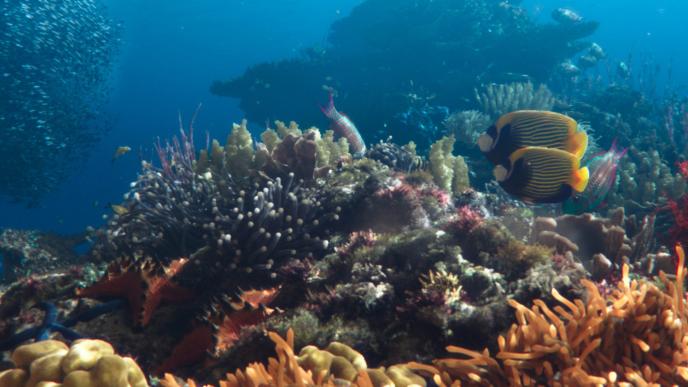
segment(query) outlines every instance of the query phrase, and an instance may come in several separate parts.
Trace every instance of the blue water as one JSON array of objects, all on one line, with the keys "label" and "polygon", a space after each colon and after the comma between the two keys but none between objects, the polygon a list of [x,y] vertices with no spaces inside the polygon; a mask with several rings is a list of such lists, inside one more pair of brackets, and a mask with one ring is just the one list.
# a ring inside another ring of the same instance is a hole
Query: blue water
[{"label": "blue water", "polygon": [[[195,125],[200,133],[208,131],[212,137],[224,138],[232,123],[243,117],[235,101],[210,95],[209,86],[213,80],[228,79],[239,75],[251,64],[288,57],[305,47],[324,44],[328,28],[333,21],[348,13],[361,0],[193,0],[106,0],[111,15],[123,24],[123,44],[113,76],[113,93],[107,114],[114,120],[112,130],[93,151],[90,157],[58,191],[48,195],[39,207],[30,209],[0,201],[0,227],[38,228],[66,232],[78,232],[87,226],[100,224],[102,215],[110,212],[106,205],[119,202],[139,169],[138,153],[140,148],[145,159],[151,159],[153,143],[157,137],[166,138],[177,133],[179,112],[187,123],[199,103],[203,105]],[[624,59],[631,53],[637,57],[651,57],[657,63],[674,63],[674,83],[688,84],[688,54],[682,44],[688,32],[684,16],[688,14],[688,3],[679,0],[653,1],[544,1],[523,2],[542,21],[548,21],[553,7],[570,7],[588,19],[600,21],[600,28],[592,38],[604,47],[611,58]],[[112,163],[111,159],[115,148],[121,145],[132,146],[133,152]],[[298,117],[275,117],[286,121]]]}]

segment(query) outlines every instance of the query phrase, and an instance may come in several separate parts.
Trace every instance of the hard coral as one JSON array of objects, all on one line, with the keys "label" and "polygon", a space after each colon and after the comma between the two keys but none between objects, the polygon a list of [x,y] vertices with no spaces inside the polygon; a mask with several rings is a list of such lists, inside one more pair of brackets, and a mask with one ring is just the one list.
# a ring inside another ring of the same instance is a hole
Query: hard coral
[{"label": "hard coral", "polygon": [[608,274],[615,263],[618,268],[622,262],[627,261],[632,254],[634,241],[627,237],[624,227],[625,217],[623,207],[610,212],[610,218],[597,217],[588,213],[580,215],[565,215],[554,218],[536,218],[533,231],[534,240],[544,245],[551,247],[560,253],[569,251],[581,259],[585,266],[598,278],[602,278]]},{"label": "hard coral", "polygon": [[[352,386],[369,387],[396,386],[426,386],[423,378],[417,375],[404,365],[396,365],[386,368],[382,367],[374,369],[368,368],[365,358],[361,354],[344,344],[332,342],[323,351],[314,346],[305,346],[297,357],[294,351],[294,333],[290,328],[285,340],[276,333],[270,331],[269,336],[274,343],[277,357],[268,359],[267,366],[262,363],[252,363],[246,369],[227,374],[225,378],[219,382],[219,387],[230,387],[287,385],[333,387],[344,384]],[[183,385],[172,374],[167,374],[160,384],[164,387],[179,387]],[[185,383],[191,387],[196,386],[195,381],[189,380]]]},{"label": "hard coral", "polygon": [[60,341],[52,340],[41,341],[21,346],[14,350],[11,358],[16,368],[11,369],[0,372],[0,385],[4,387],[54,386],[75,387],[143,387],[148,385],[145,375],[134,360],[129,357],[121,357],[115,354],[113,347],[107,342],[99,340],[84,339],[75,341],[70,347]]},{"label": "hard coral", "polygon": [[440,188],[449,193],[458,194],[470,188],[468,167],[462,156],[456,156],[452,155],[455,139],[452,135],[448,137],[444,137],[433,144],[430,149],[429,158],[429,166],[435,182]]},{"label": "hard coral", "polygon": [[424,161],[422,157],[417,155],[415,143],[411,142],[403,146],[399,146],[389,141],[381,141],[373,145],[366,154],[367,158],[378,161],[383,164],[396,171],[409,173],[423,167]]},{"label": "hard coral", "polygon": [[80,257],[73,248],[85,240],[84,235],[61,236],[49,233],[28,230],[6,229],[0,232],[0,283],[10,282],[32,274],[40,274],[53,272],[58,269],[80,262]]},{"label": "hard coral", "polygon": [[499,351],[495,357],[491,357],[487,349],[481,352],[450,346],[448,351],[468,357],[465,359],[450,358],[435,360],[434,367],[412,363],[410,368],[430,374],[438,385],[443,386],[459,383],[488,386],[538,385],[563,386],[583,386],[599,384],[638,385],[685,385],[688,381],[688,303],[682,288],[686,275],[684,251],[679,244],[676,249],[678,257],[678,268],[675,281],[671,281],[661,272],[662,289],[649,282],[629,279],[629,266],[624,266],[622,279],[608,297],[602,296],[594,283],[584,280],[583,284],[587,290],[587,300],[569,301],[553,289],[552,294],[561,305],[551,308],[540,300],[535,300],[531,309],[511,299],[510,304],[516,311],[517,324],[512,325],[507,334],[498,338]]},{"label": "hard coral", "polygon": [[[194,302],[185,304],[186,312],[168,315],[180,329],[193,325],[194,317],[204,319],[204,310],[215,308],[219,315],[204,323],[213,327],[239,312],[230,306],[242,293],[240,289],[268,290],[284,282],[282,266],[298,260],[319,258],[329,250],[330,226],[338,217],[339,208],[325,208],[321,201],[323,182],[297,180],[293,172],[273,179],[255,170],[255,163],[244,164],[252,150],[245,125],[235,125],[227,146],[220,151],[216,146],[211,157],[202,154],[197,160],[191,134],[159,149],[161,167],[157,168],[147,163],[120,210],[100,233],[93,254],[104,258],[125,257],[113,263],[105,277],[93,286],[80,291],[80,296],[100,298],[124,297],[128,300],[137,325],[146,325],[162,301],[183,302],[193,298]],[[193,344],[195,352],[204,355],[212,343],[207,334]],[[215,303],[228,297],[229,308],[218,307]],[[176,331],[180,339],[185,332]]]}]

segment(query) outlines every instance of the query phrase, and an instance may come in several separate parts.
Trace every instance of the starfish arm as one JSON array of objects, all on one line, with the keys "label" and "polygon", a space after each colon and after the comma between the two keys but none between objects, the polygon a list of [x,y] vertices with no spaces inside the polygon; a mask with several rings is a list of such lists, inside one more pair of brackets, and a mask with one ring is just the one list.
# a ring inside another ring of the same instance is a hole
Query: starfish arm
[{"label": "starfish arm", "polygon": [[69,318],[62,322],[63,327],[70,327],[74,325],[79,322],[84,322],[89,321],[104,314],[106,314],[119,309],[126,305],[126,300],[122,299],[115,299],[117,300],[108,301],[92,307],[73,315]]},{"label": "starfish arm", "polygon": [[84,336],[73,330],[59,323],[53,323],[48,327],[53,331],[59,332],[65,338],[70,341],[79,339],[84,338]]}]

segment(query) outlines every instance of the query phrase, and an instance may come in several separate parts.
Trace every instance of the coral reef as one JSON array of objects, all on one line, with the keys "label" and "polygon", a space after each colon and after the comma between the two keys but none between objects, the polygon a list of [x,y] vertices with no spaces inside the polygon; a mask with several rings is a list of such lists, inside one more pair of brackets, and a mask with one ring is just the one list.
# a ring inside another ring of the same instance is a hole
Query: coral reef
[{"label": "coral reef", "polygon": [[570,301],[553,290],[552,294],[561,304],[552,308],[538,300],[529,308],[511,299],[510,304],[515,310],[517,323],[498,339],[499,352],[493,358],[487,349],[481,352],[451,346],[447,349],[466,358],[447,358],[434,361],[434,367],[420,364],[409,364],[411,369],[431,373],[439,386],[452,385],[456,382],[488,386],[538,385],[563,386],[580,386],[597,384],[632,385],[680,385],[688,383],[688,355],[685,344],[688,339],[686,301],[684,292],[685,258],[682,248],[677,245],[678,265],[675,281],[670,281],[664,273],[660,275],[664,289],[651,282],[629,279],[629,266],[624,266],[622,278],[608,295],[601,294],[595,283],[585,280],[583,283],[587,291],[587,299]]},{"label": "coral reef", "polygon": [[[350,159],[347,140],[343,138],[335,141],[333,131],[326,131],[323,136],[317,128],[310,128],[303,132],[293,120],[287,127],[284,122],[275,121],[276,129],[267,128],[261,135],[262,143],[258,143],[255,148],[245,120],[240,124],[235,124],[224,147],[214,139],[209,150],[202,150],[194,167],[199,174],[209,171],[216,177],[223,179],[228,173],[234,179],[242,180],[248,178],[249,173],[261,170],[271,177],[287,178],[291,172],[298,179],[311,180],[315,177],[322,176],[330,169],[342,161]],[[191,149],[193,149],[193,143],[189,142]],[[191,129],[190,137],[194,135]]]},{"label": "coral reef", "polygon": [[31,230],[25,230],[5,229],[0,232],[0,284],[8,283],[20,278],[33,274],[49,273],[59,268],[65,267],[83,260],[77,253],[74,248],[85,241],[85,235],[62,236]]},{"label": "coral reef", "polygon": [[[365,0],[333,25],[325,49],[308,49],[295,58],[253,66],[237,79],[213,84],[213,93],[238,98],[248,120],[260,122],[278,115],[316,124],[326,121],[311,102],[326,89],[357,124],[370,147],[366,152],[350,152],[350,144],[333,132],[277,120],[252,133],[246,121],[233,125],[225,141],[209,140],[199,150],[194,142],[194,122],[175,139],[156,143],[157,161],[143,161],[139,175],[101,228],[88,231],[89,252],[82,256],[73,250],[84,236],[60,238],[43,232],[9,230],[0,233],[3,275],[0,287],[0,385],[147,385],[180,386],[188,385],[253,386],[282,385],[349,386],[550,385],[688,385],[688,302],[684,293],[685,259],[681,245],[688,242],[687,146],[688,120],[686,102],[676,96],[654,97],[632,85],[632,68],[620,66],[621,75],[602,81],[593,67],[606,56],[598,44],[581,41],[595,30],[597,24],[563,7],[552,12],[554,23],[536,24],[517,1]],[[556,110],[577,119],[605,151],[614,141],[630,151],[621,162],[609,196],[571,216],[557,205],[530,206],[510,197],[492,178],[489,162],[475,146],[476,139],[500,114],[519,109]]]},{"label": "coral reef", "polygon": [[685,178],[678,172],[672,170],[661,157],[658,150],[642,151],[631,145],[628,152],[628,156],[619,164],[619,183],[616,190],[610,192],[606,202],[611,206],[622,207],[634,212],[646,213],[666,203],[666,198],[677,199],[687,192],[687,183]]},{"label": "coral reef", "polygon": [[563,215],[556,218],[547,218],[541,217],[534,220],[533,237],[537,242],[551,247],[561,254],[571,252],[579,258],[596,279],[604,279],[614,268],[619,269],[622,262],[627,262],[633,250],[633,241],[626,236],[624,211],[622,207],[610,213],[610,218],[600,218],[588,213],[576,216],[572,215]]},{"label": "coral reef", "polygon": [[366,157],[379,162],[394,170],[409,173],[424,167],[424,161],[422,157],[417,155],[415,143],[411,142],[403,146],[399,146],[389,141],[381,141],[371,146],[367,153]]},{"label": "coral reef", "polygon": [[110,343],[100,340],[83,339],[75,341],[70,347],[60,341],[52,340],[41,341],[21,346],[14,350],[11,357],[14,367],[0,372],[0,385],[8,387],[41,386],[86,387],[148,387],[147,378],[134,359],[117,355]]},{"label": "coral reef", "polygon": [[[319,349],[314,346],[305,346],[297,356],[294,350],[294,332],[290,329],[284,339],[274,332],[269,333],[270,339],[274,342],[277,358],[272,357],[268,359],[268,366],[262,363],[252,363],[246,369],[227,374],[219,383],[221,387],[237,386],[281,385],[335,386],[340,385],[363,386],[426,386],[425,380],[413,372],[403,364],[395,365],[389,367],[369,368],[363,355],[346,345],[338,342],[332,342],[324,349]],[[166,374],[160,385],[164,387],[180,387],[185,384],[170,374]],[[196,386],[195,382],[189,379],[185,383],[190,386]]]},{"label": "coral reef", "polygon": [[502,115],[509,112],[519,110],[551,110],[555,103],[555,99],[552,93],[545,84],[540,84],[536,89],[531,82],[525,83],[495,84],[490,84],[484,87],[482,91],[475,90],[475,96],[478,103],[481,107],[483,113],[489,115],[492,119],[496,119]]},{"label": "coral reef", "polygon": [[[266,363],[252,363],[246,369],[226,374],[219,386],[239,386],[281,384],[302,384],[318,386],[331,386],[343,383],[354,386],[388,386],[427,385],[422,375],[431,378],[436,385],[445,386],[460,384],[494,386],[532,385],[579,386],[595,384],[656,384],[660,385],[683,384],[688,381],[688,355],[684,344],[688,333],[686,326],[688,319],[687,304],[683,290],[685,256],[681,247],[677,246],[679,265],[675,281],[671,281],[662,273],[663,289],[653,283],[629,278],[629,267],[624,265],[622,277],[614,288],[604,295],[592,281],[583,280],[587,300],[570,301],[553,288],[552,295],[559,305],[552,307],[541,300],[535,300],[533,306],[529,308],[514,300],[508,302],[515,309],[516,321],[507,332],[499,337],[497,355],[493,358],[487,349],[481,352],[450,345],[447,351],[465,358],[442,358],[434,360],[432,365],[414,362],[375,369],[368,368],[366,358],[346,344],[330,343],[324,351],[314,346],[306,346],[296,356],[294,334],[290,328],[284,339],[274,332],[268,334],[274,343],[277,358],[270,358]],[[168,373],[161,385],[168,387],[178,387],[185,384]],[[186,381],[189,386],[197,385],[191,380]]]}]

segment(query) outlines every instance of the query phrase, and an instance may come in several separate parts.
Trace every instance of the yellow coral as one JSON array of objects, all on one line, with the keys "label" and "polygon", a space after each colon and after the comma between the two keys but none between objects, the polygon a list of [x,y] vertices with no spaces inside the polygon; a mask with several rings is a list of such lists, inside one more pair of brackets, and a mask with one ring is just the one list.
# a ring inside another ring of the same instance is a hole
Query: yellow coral
[{"label": "yellow coral", "polygon": [[462,288],[459,277],[456,274],[450,273],[443,269],[438,271],[429,271],[427,274],[421,275],[419,280],[421,283],[423,293],[436,293],[443,294],[447,303],[451,304],[460,300]]},{"label": "yellow coral", "polygon": [[248,176],[253,165],[253,158],[254,154],[253,143],[251,135],[246,126],[247,123],[244,119],[241,124],[233,124],[233,128],[228,138],[225,147],[225,155],[227,167],[232,175],[239,178]]},{"label": "yellow coral", "polygon": [[462,156],[453,156],[452,153],[455,141],[454,136],[446,136],[431,145],[429,156],[430,168],[435,184],[447,192],[452,193],[459,193],[470,188],[467,164]]},{"label": "yellow coral", "polygon": [[133,359],[116,355],[111,345],[101,340],[82,339],[75,341],[71,347],[67,347],[64,343],[56,340],[47,340],[24,345],[17,348],[11,356],[16,368],[0,372],[0,386],[5,387],[147,387],[148,383],[144,374]]}]

